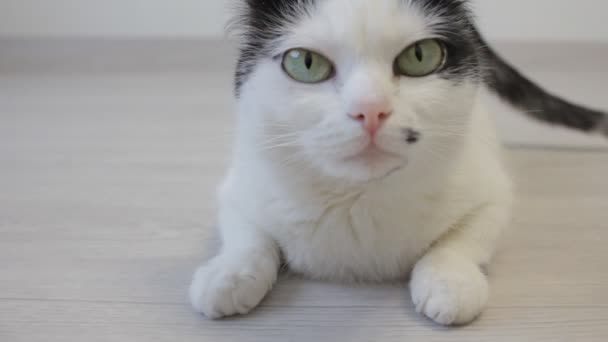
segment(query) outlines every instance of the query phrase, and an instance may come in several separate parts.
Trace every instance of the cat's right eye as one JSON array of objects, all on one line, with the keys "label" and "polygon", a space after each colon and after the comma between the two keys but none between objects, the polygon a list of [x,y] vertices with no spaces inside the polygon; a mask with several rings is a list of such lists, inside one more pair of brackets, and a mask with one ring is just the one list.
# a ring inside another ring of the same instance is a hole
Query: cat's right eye
[{"label": "cat's right eye", "polygon": [[284,54],[282,64],[283,69],[288,76],[299,82],[312,84],[316,83],[320,83],[329,79],[335,70],[331,62],[325,57],[315,52],[301,48],[297,48],[288,51]]}]

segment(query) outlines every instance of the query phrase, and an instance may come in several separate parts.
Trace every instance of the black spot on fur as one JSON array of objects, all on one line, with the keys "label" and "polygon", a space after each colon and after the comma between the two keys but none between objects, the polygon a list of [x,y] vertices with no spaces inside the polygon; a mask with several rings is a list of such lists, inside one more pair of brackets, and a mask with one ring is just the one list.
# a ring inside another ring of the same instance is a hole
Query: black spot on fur
[{"label": "black spot on fur", "polygon": [[406,142],[409,144],[414,144],[420,141],[421,137],[422,137],[421,133],[415,130],[410,128],[407,128],[403,130],[404,136],[405,134]]}]

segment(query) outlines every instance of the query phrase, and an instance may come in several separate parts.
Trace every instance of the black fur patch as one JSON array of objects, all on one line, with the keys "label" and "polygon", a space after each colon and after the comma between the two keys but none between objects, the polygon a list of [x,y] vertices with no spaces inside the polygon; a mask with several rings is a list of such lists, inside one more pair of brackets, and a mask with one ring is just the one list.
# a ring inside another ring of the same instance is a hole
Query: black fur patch
[{"label": "black fur patch", "polygon": [[405,128],[407,129],[403,129],[403,134],[405,135],[406,141],[409,144],[414,144],[418,142],[419,142],[422,137],[422,135],[420,132],[410,128]]},{"label": "black fur patch", "polygon": [[608,121],[605,112],[585,108],[562,99],[549,93],[525,77],[500,57],[480,38],[480,42],[484,47],[485,59],[488,66],[485,78],[487,86],[503,99],[524,112],[527,116],[540,121],[588,132],[599,131],[608,137],[608,131],[601,132],[601,125]]},{"label": "black fur patch", "polygon": [[269,50],[273,42],[279,38],[282,30],[288,25],[293,24],[299,13],[299,9],[304,9],[314,5],[315,0],[244,0],[244,10],[237,19],[237,24],[244,30],[240,50],[240,55],[238,60],[235,78],[235,92],[238,97],[240,89],[253,69],[257,61],[261,58],[268,57]]},{"label": "black fur patch", "polygon": [[458,81],[467,78],[480,78],[481,74],[481,62],[476,38],[476,30],[471,12],[468,5],[468,1],[464,0],[413,0],[412,3],[423,10],[427,16],[437,16],[443,19],[442,23],[430,28],[433,32],[444,37],[444,44],[446,45],[447,55],[446,64],[440,72],[439,75],[447,79]]}]

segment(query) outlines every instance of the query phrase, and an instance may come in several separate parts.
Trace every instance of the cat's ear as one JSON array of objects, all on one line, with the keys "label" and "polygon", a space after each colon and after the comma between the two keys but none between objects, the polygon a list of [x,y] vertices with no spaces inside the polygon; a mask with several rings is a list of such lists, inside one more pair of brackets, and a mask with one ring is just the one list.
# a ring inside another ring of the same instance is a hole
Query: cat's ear
[{"label": "cat's ear", "polygon": [[446,15],[451,15],[453,12],[468,11],[470,2],[469,0],[406,0],[408,4],[416,6],[423,9],[424,11],[439,14],[443,16]]},{"label": "cat's ear", "polygon": [[308,14],[310,10],[318,0],[232,0],[231,8],[233,15],[227,26],[227,32],[240,34],[244,33],[262,36],[269,40],[281,35],[285,28],[304,15]]},{"label": "cat's ear", "polygon": [[251,0],[228,0],[227,8],[229,16],[225,26],[225,32],[228,38],[237,38],[246,30],[248,19],[248,15],[251,8]]},{"label": "cat's ear", "polygon": [[225,28],[226,32],[229,37],[242,37],[242,35],[253,30],[264,21],[267,20],[264,16],[270,16],[273,9],[279,1],[273,0],[230,0],[228,6],[230,13],[230,17]]}]

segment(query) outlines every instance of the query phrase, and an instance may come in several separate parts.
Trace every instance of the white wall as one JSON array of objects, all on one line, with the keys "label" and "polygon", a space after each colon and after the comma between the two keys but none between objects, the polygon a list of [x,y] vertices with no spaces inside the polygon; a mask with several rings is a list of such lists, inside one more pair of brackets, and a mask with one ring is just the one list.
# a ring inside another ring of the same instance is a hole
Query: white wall
[{"label": "white wall", "polygon": [[222,34],[227,15],[228,0],[0,0],[0,35],[9,36],[62,36],[135,37],[175,37],[218,36]]},{"label": "white wall", "polygon": [[608,42],[608,20],[606,20],[608,11],[608,1],[604,0],[474,0],[474,4],[480,25],[485,33],[493,39],[512,40],[540,40],[563,41],[597,41]]},{"label": "white wall", "polygon": [[[236,0],[0,0],[0,36],[66,36],[89,37],[93,36],[108,37],[191,37],[220,36],[228,13],[226,8],[228,3]],[[481,25],[485,33],[493,39],[512,40],[571,40],[608,41],[608,20],[605,19],[608,12],[608,0],[474,0]]]}]

